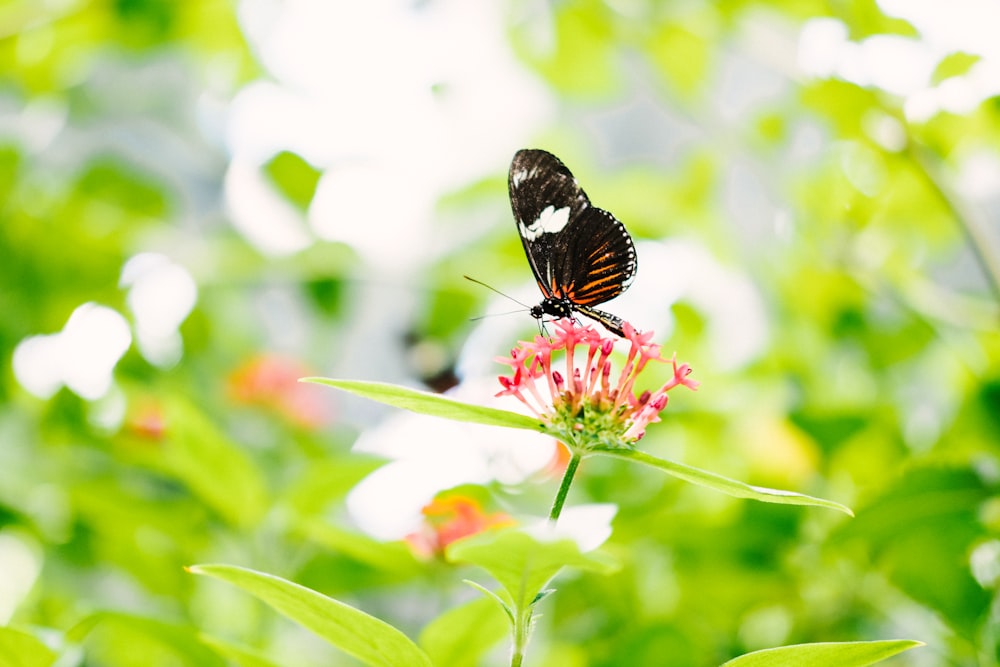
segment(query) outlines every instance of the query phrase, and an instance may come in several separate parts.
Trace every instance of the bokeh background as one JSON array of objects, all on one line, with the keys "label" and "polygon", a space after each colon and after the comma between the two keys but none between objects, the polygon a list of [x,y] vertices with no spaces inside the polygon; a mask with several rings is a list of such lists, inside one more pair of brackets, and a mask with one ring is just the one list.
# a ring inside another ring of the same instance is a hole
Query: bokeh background
[{"label": "bokeh background", "polygon": [[[459,579],[489,577],[418,554],[399,540],[421,529],[421,507],[441,490],[463,484],[489,514],[544,515],[558,482],[552,442],[492,429],[470,429],[394,411],[294,381],[310,374],[396,382],[491,403],[500,356],[537,326],[520,306],[462,278],[467,273],[530,305],[539,299],[512,222],[506,190],[508,160],[519,147],[544,147],[564,159],[596,202],[623,220],[638,243],[639,273],[631,291],[608,305],[694,367],[698,393],[678,393],[641,445],[647,451],[751,482],[828,497],[853,506],[858,516],[733,500],[624,463],[585,462],[569,502],[594,532],[613,528],[605,547],[624,562],[615,576],[565,573],[543,609],[528,665],[715,665],[751,649],[808,641],[913,638],[928,645],[893,660],[898,665],[1000,665],[1000,501],[1000,8],[987,0],[725,1],[215,0],[7,0],[0,7],[0,622],[3,642],[39,640],[51,649],[38,664],[126,666],[357,664],[238,591],[187,574],[183,565],[216,561],[242,564],[293,579],[387,619],[415,637],[433,617],[476,595]],[[503,641],[481,664],[504,665]]]}]

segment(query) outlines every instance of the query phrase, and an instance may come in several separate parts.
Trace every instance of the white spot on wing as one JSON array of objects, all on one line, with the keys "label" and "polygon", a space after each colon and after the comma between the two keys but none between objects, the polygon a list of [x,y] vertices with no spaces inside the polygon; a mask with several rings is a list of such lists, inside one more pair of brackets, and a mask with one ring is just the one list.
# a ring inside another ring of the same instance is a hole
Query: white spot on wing
[{"label": "white spot on wing", "polygon": [[557,210],[551,205],[541,211],[538,218],[531,224],[526,227],[523,223],[519,225],[521,235],[528,240],[531,241],[546,233],[558,233],[569,223],[570,207],[564,207]]},{"label": "white spot on wing", "polygon": [[514,174],[512,179],[514,186],[518,186],[524,181],[528,174],[527,169],[521,169]]}]

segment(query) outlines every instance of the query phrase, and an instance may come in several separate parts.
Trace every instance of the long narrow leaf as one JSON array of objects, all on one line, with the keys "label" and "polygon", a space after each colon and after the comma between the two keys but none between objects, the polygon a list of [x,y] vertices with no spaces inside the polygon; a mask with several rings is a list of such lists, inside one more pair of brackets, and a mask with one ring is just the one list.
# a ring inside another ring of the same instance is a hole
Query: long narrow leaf
[{"label": "long narrow leaf", "polygon": [[307,588],[275,576],[240,567],[227,565],[198,565],[188,568],[191,572],[215,577],[235,585],[266,603],[283,615],[315,633],[335,646],[366,664],[375,667],[396,667],[403,665],[418,667],[431,667],[430,659],[419,647],[396,628],[357,609]]},{"label": "long narrow leaf", "polygon": [[[194,627],[122,611],[95,611],[77,622],[66,634],[67,639],[74,643],[81,643],[94,637],[112,638],[141,655],[150,651],[162,652],[163,664],[194,665],[201,667],[225,667],[226,662],[221,656],[202,641]],[[95,664],[106,664],[98,656],[94,655]],[[96,639],[97,646],[104,643],[101,639]],[[7,667],[1,658],[0,666]]]},{"label": "long narrow leaf", "polygon": [[804,665],[811,667],[867,667],[904,651],[924,645],[920,642],[911,640],[885,640],[878,641],[802,644],[762,650],[741,656],[725,663],[722,667],[798,667]]},{"label": "long narrow leaf", "polygon": [[837,510],[854,517],[852,509],[834,501],[813,497],[795,492],[751,485],[694,467],[659,458],[638,450],[602,450],[602,454],[635,461],[657,468],[673,476],[688,482],[716,490],[731,496],[771,503],[822,507]]},{"label": "long narrow leaf", "polygon": [[280,667],[263,657],[254,650],[211,636],[202,634],[199,638],[205,644],[227,659],[231,663],[240,667]]},{"label": "long narrow leaf", "polygon": [[468,404],[435,394],[386,383],[335,379],[316,377],[307,377],[299,381],[326,385],[383,403],[415,412],[458,421],[531,430],[545,432],[545,428],[539,420],[525,415],[489,407]]},{"label": "long narrow leaf", "polygon": [[8,628],[0,627],[0,664],[4,667],[48,667],[56,661],[57,655],[41,641],[32,635]]}]

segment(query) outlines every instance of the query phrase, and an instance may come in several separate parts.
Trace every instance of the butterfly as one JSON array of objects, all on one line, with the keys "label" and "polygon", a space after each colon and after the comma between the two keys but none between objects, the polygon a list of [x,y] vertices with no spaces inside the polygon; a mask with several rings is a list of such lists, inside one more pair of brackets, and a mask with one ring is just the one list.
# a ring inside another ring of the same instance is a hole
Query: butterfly
[{"label": "butterfly", "polygon": [[568,168],[555,156],[543,150],[523,149],[515,154],[510,167],[508,183],[510,201],[520,237],[530,266],[544,298],[539,304],[530,308],[530,314],[539,321],[546,315],[556,318],[571,317],[577,312],[597,321],[619,336],[623,336],[624,319],[593,307],[619,295],[629,287],[637,271],[637,258],[634,244],[624,225],[611,213],[591,205],[589,199]]}]

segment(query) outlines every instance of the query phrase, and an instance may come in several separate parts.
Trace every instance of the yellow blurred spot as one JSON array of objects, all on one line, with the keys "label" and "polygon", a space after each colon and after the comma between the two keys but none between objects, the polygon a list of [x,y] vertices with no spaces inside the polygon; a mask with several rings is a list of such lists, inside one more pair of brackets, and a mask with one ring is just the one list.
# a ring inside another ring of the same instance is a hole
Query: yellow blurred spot
[{"label": "yellow blurred spot", "polygon": [[805,433],[788,422],[772,416],[755,417],[741,429],[744,439],[743,444],[748,457],[751,478],[759,482],[784,488],[798,488],[815,474],[819,455],[816,443]]}]

